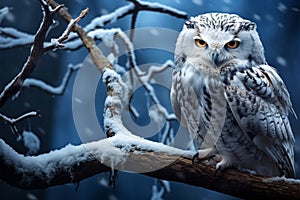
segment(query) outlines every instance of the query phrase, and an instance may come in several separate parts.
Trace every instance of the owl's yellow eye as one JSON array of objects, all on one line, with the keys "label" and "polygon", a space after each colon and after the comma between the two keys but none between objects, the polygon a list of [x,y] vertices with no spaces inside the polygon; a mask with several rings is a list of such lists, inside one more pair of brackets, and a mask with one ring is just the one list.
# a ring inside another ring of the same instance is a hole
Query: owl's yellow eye
[{"label": "owl's yellow eye", "polygon": [[234,49],[238,47],[240,43],[238,40],[233,40],[231,41],[227,43],[226,42],[226,47],[232,49]]},{"label": "owl's yellow eye", "polygon": [[204,40],[196,38],[195,41],[195,45],[199,47],[206,47],[207,45],[207,44]]}]

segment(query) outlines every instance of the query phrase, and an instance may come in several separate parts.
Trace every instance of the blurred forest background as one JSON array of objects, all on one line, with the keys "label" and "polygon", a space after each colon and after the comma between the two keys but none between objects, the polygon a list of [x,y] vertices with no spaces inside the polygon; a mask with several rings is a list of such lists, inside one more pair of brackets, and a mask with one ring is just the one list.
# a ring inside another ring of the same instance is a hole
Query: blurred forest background
[{"label": "blurred forest background", "polygon": [[[256,23],[259,34],[264,45],[268,63],[276,68],[285,82],[290,93],[295,112],[300,116],[300,85],[299,81],[300,71],[300,0],[294,0],[204,0],[149,0],[149,2],[158,2],[186,12],[189,16],[194,16],[208,12],[224,12],[235,13]],[[40,110],[42,117],[28,120],[18,125],[19,130],[31,130],[39,137],[41,144],[38,154],[45,153],[55,149],[61,148],[70,143],[77,144],[81,143],[75,128],[72,113],[72,90],[75,76],[73,75],[69,84],[63,96],[53,96],[38,89],[30,88],[22,91],[18,98],[5,104],[1,109],[1,113],[9,114],[9,116],[17,116],[29,110]],[[155,180],[141,175],[120,172],[118,176],[115,188],[106,187],[105,183],[109,175],[105,174],[98,175],[80,182],[78,190],[75,191],[76,186],[71,184],[53,187],[45,190],[24,191],[10,186],[5,183],[0,183],[0,199],[45,199],[50,200],[66,198],[71,199],[150,199],[152,194],[152,187]],[[0,0],[0,9],[6,6],[12,8],[9,15],[1,22],[0,27],[12,27],[34,35],[42,19],[40,4],[34,0]],[[76,64],[82,62],[88,54],[87,50],[83,48],[74,52],[57,50],[49,53],[42,58],[39,68],[31,75],[54,85],[59,85],[69,63]],[[78,24],[85,25],[95,17],[110,13],[116,9],[129,3],[124,0],[70,0],[57,2],[66,5],[73,17],[77,16],[83,8],[89,7],[90,13]],[[0,86],[1,90],[21,69],[28,56],[30,47],[23,47],[4,50],[0,50]],[[171,183],[171,192],[164,194],[165,199],[216,199],[234,199],[231,197],[204,189],[178,183]],[[142,12],[138,15],[136,27],[160,27],[180,31],[185,20],[159,13],[147,12]],[[168,59],[173,60],[173,54],[159,54],[144,50],[137,53],[137,60],[139,65],[146,63],[163,63]],[[16,137],[11,134],[10,127],[0,120],[0,136],[18,152],[26,154],[27,150],[21,142],[16,141]],[[300,122],[291,115],[290,119],[296,140],[295,151],[297,177],[300,178]],[[106,28],[120,28],[127,31],[130,27],[130,18],[128,16],[105,27]],[[50,32],[49,38],[56,37],[64,30],[66,24],[57,16],[60,25]],[[167,92],[161,101],[166,102],[169,110],[170,104]],[[99,120],[101,120],[103,105],[98,105]],[[104,97],[100,97],[97,102],[103,101]],[[148,113],[141,113],[142,117]],[[142,104],[143,101],[137,103]]]}]

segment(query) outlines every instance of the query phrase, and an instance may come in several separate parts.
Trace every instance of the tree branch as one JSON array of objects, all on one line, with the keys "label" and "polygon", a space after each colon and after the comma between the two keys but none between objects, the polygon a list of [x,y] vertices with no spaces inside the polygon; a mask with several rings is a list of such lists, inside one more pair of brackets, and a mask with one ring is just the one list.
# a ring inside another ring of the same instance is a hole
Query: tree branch
[{"label": "tree branch", "polygon": [[[231,169],[225,170],[214,177],[215,169],[215,164],[211,164],[206,161],[202,161],[193,166],[191,156],[182,156],[187,152],[158,143],[153,142],[131,135],[129,131],[123,126],[120,115],[122,108],[122,83],[120,78],[113,69],[111,64],[102,53],[95,43],[79,25],[75,24],[74,31],[77,32],[83,43],[89,51],[92,59],[97,68],[103,73],[103,77],[107,85],[107,97],[105,103],[105,126],[108,136],[113,136],[106,139],[77,146],[69,145],[62,149],[45,154],[31,157],[21,155],[16,152],[2,140],[0,140],[0,179],[14,186],[26,189],[40,189],[68,183],[77,183],[82,180],[96,174],[113,170],[121,170],[130,171],[161,179],[180,182],[188,184],[202,187],[243,198],[273,198],[296,199],[300,197],[300,181],[290,179],[265,177]],[[70,22],[72,18],[64,7],[58,12],[66,21]],[[54,8],[57,7],[56,1],[49,0],[46,2]],[[131,0],[142,5],[144,2]]]},{"label": "tree branch", "polygon": [[17,127],[16,129],[16,124],[19,123],[19,122],[29,118],[35,117],[39,117],[41,116],[39,112],[40,111],[30,111],[32,112],[28,112],[16,118],[11,118],[1,113],[0,114],[0,120],[1,118],[4,122],[9,124],[14,135],[15,134],[16,136],[20,135],[18,133]]},{"label": "tree branch", "polygon": [[2,107],[6,101],[18,92],[21,88],[25,79],[36,69],[38,65],[37,65],[41,57],[44,53],[44,48],[43,46],[47,32],[49,28],[53,22],[53,18],[56,11],[60,9],[63,6],[58,5],[56,9],[50,11],[48,5],[46,4],[41,0],[40,1],[41,5],[43,9],[43,20],[39,29],[36,34],[30,55],[28,58],[21,71],[10,83],[6,85],[4,89],[0,95],[0,107]]},{"label": "tree branch", "polygon": [[60,85],[55,87],[55,86],[50,85],[47,83],[41,80],[32,78],[27,78],[24,82],[23,87],[35,87],[40,89],[52,95],[63,95],[68,85],[68,83],[71,77],[72,73],[79,69],[82,65],[83,64],[79,64],[75,65],[69,65],[68,68],[67,72],[66,72]]},{"label": "tree branch", "polygon": [[[300,181],[291,179],[266,177],[230,169],[221,172],[218,176],[214,176],[215,168],[215,164],[208,164],[205,160],[193,166],[191,158],[182,155],[184,151],[140,138],[129,136],[123,137],[117,136],[112,137],[95,142],[74,146],[70,145],[60,150],[37,156],[24,156],[19,154],[1,140],[0,141],[0,179],[16,187],[27,189],[41,189],[57,185],[69,183],[76,183],[88,177],[114,169],[137,172],[148,176],[166,180],[180,182],[191,185],[202,187],[238,197],[250,199],[258,198],[271,199],[299,199],[300,195]],[[156,166],[162,166],[160,169]],[[129,145],[127,141],[131,141]]]}]

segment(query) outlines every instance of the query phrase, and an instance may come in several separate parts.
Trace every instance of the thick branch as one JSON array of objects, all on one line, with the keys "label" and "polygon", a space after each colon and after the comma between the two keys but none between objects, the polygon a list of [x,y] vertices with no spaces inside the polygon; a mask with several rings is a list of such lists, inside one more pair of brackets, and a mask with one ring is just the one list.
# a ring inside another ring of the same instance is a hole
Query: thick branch
[{"label": "thick branch", "polygon": [[[180,182],[209,189],[239,197],[252,199],[256,198],[295,199],[299,199],[300,195],[300,181],[296,180],[281,178],[270,178],[230,169],[221,172],[218,176],[214,176],[215,168],[214,164],[210,165],[203,161],[198,165],[193,165],[191,159],[186,157],[182,156],[183,151],[167,146],[131,136],[117,138],[117,136],[90,143],[77,146],[70,145],[62,149],[39,156],[25,157],[17,153],[0,139],[0,179],[14,186],[25,189],[42,189],[47,187],[69,183],[76,183],[84,179],[99,173],[110,171],[112,166],[114,169],[130,171],[141,173],[148,176],[166,180]],[[127,141],[131,141],[129,145]]]}]

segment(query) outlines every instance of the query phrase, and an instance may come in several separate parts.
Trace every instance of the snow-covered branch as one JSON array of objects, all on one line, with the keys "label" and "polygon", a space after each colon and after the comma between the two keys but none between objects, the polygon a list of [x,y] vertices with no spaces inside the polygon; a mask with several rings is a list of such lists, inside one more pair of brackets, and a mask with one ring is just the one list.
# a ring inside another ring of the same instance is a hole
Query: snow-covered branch
[{"label": "snow-covered branch", "polygon": [[66,88],[71,77],[72,73],[80,68],[82,64],[73,65],[69,64],[68,69],[64,76],[60,85],[55,87],[41,80],[33,78],[28,78],[24,81],[23,86],[24,87],[35,87],[40,89],[53,95],[62,95],[64,92]]},{"label": "snow-covered branch", "polygon": [[120,19],[128,15],[141,11],[150,11],[163,13],[180,18],[187,19],[187,13],[184,12],[162,4],[143,1],[133,0],[131,0],[132,3],[129,4],[119,8],[112,12],[106,15],[101,16],[93,19],[84,29],[88,32],[97,28],[101,28],[105,25],[114,22],[118,19]]},{"label": "snow-covered branch", "polygon": [[116,134],[115,136],[95,142],[84,144],[77,146],[69,145],[61,149],[37,156],[24,156],[17,153],[9,146],[0,139],[0,179],[14,186],[25,189],[40,189],[68,183],[77,183],[91,176],[115,169],[134,172],[165,180],[180,182],[213,190],[242,198],[251,199],[298,199],[300,195],[300,180],[281,178],[270,178],[231,169],[221,172],[218,176],[214,176],[215,168],[204,160],[194,166],[189,155],[184,155],[184,151],[158,143],[153,142],[133,136],[129,136],[121,134]]},{"label": "snow-covered branch", "polygon": [[[23,86],[24,82],[34,70],[38,67],[38,63],[43,54],[49,50],[58,47],[63,46],[62,42],[66,40],[78,21],[84,17],[87,13],[88,9],[83,10],[77,18],[73,19],[71,17],[69,24],[63,34],[57,39],[49,45],[45,47],[44,44],[47,33],[49,29],[52,24],[55,13],[59,11],[64,6],[58,4],[54,7],[50,8],[48,4],[41,0],[40,2],[43,9],[43,19],[40,27],[34,37],[33,45],[29,56],[27,60],[19,74],[12,79],[4,88],[0,96],[0,107],[2,107],[6,101],[18,92]],[[13,32],[20,37],[24,34],[15,30],[10,30],[9,33]],[[37,83],[37,80],[34,84],[32,80],[30,81],[33,85]],[[46,85],[40,82],[39,82],[39,85]],[[25,35],[27,37],[31,37],[26,35]]]},{"label": "snow-covered branch", "polygon": [[14,28],[8,27],[0,27],[0,49],[8,49],[14,47],[31,45],[33,43],[34,39],[34,35],[22,32]]},{"label": "snow-covered branch", "polygon": [[[118,19],[120,19],[128,15],[133,15],[132,25],[131,28],[133,29],[136,21],[136,17],[139,11],[150,11],[164,13],[176,17],[180,18],[187,19],[187,13],[178,10],[162,4],[143,1],[138,1],[134,0],[129,4],[119,8],[109,14],[94,18],[91,22],[84,27],[83,30],[88,33],[95,30],[103,28],[106,25],[114,22]],[[0,49],[5,49],[22,46],[32,45],[34,41],[34,35],[22,32],[14,28],[8,27],[0,27]],[[83,10],[80,16],[75,19],[70,21],[68,19],[67,22],[69,23],[68,27],[59,39],[54,39],[50,42],[45,42],[44,45],[46,48],[46,50],[50,50],[54,48],[54,47],[58,47],[70,50],[75,50],[81,47],[83,43],[78,39],[78,35],[70,33],[73,27],[73,24],[75,24],[83,17],[87,14],[87,10]],[[3,8],[2,17],[8,12],[8,8]],[[47,1],[52,7],[59,4],[56,4],[52,1]],[[67,40],[65,44],[61,46],[61,38],[63,41]],[[94,38],[97,39],[102,39],[100,38]],[[133,36],[131,34],[131,39]]]},{"label": "snow-covered branch", "polygon": [[[252,173],[228,169],[215,176],[215,164],[205,160],[197,161],[194,165],[191,158],[195,152],[185,151],[135,136],[123,125],[121,118],[124,96],[126,96],[125,86],[119,74],[114,70],[113,66],[96,45],[95,40],[101,38],[101,34],[108,33],[113,37],[118,36],[122,39],[128,51],[130,65],[139,81],[148,93],[155,106],[155,117],[164,116],[167,120],[165,132],[160,139],[163,143],[168,143],[168,133],[170,129],[170,121],[175,119],[174,115],[169,113],[165,108],[161,106],[154,90],[150,83],[154,76],[174,64],[169,60],[161,67],[152,66],[147,73],[142,72],[136,62],[131,40],[119,29],[106,31],[99,28],[129,14],[133,14],[131,26],[134,28],[138,12],[145,10],[169,14],[178,17],[186,18],[186,14],[169,7],[156,3],[133,0],[128,5],[118,9],[114,12],[97,18],[84,28],[76,24],[77,20],[73,20],[66,8],[59,6],[54,0],[40,1],[44,10],[44,19],[35,37],[31,53],[21,72],[5,88],[0,96],[0,107],[23,86],[35,86],[53,94],[62,94],[74,69],[70,67],[60,86],[56,87],[51,86],[42,81],[27,78],[37,66],[37,62],[44,52],[50,49],[62,46],[70,34],[72,40],[64,44],[66,49],[69,42],[74,42],[73,48],[83,45],[87,48],[94,64],[103,75],[103,79],[107,87],[107,97],[105,101],[104,120],[105,130],[108,138],[76,146],[69,145],[59,150],[36,156],[24,156],[18,153],[0,139],[0,180],[8,183],[13,186],[25,189],[40,189],[68,183],[77,183],[91,176],[104,172],[117,170],[130,171],[164,180],[175,181],[206,188],[238,197],[245,198],[268,198],[297,199],[300,195],[300,181],[291,179],[263,177]],[[63,35],[47,46],[45,46],[45,36],[52,22],[53,14],[56,10],[69,24]],[[12,119],[0,113],[0,118],[13,126],[17,122],[26,118],[38,115],[38,113],[27,113],[19,118]],[[12,38],[24,36],[29,41],[31,36],[14,30],[0,29],[0,33]],[[77,33],[81,42],[76,44],[77,35],[71,34],[71,30]],[[0,20],[6,11],[0,11]],[[164,187],[168,191],[168,184],[163,182]],[[81,19],[85,14],[82,14],[77,19]]]},{"label": "snow-covered branch", "polygon": [[83,18],[85,17],[88,12],[88,8],[87,8],[83,10],[77,18],[73,19],[71,19],[67,27],[61,36],[57,39],[52,39],[50,45],[46,47],[45,46],[45,51],[52,50],[50,49],[57,48],[62,48],[66,45],[62,44],[63,41],[67,40],[71,32],[72,32],[75,25],[76,24]]}]

